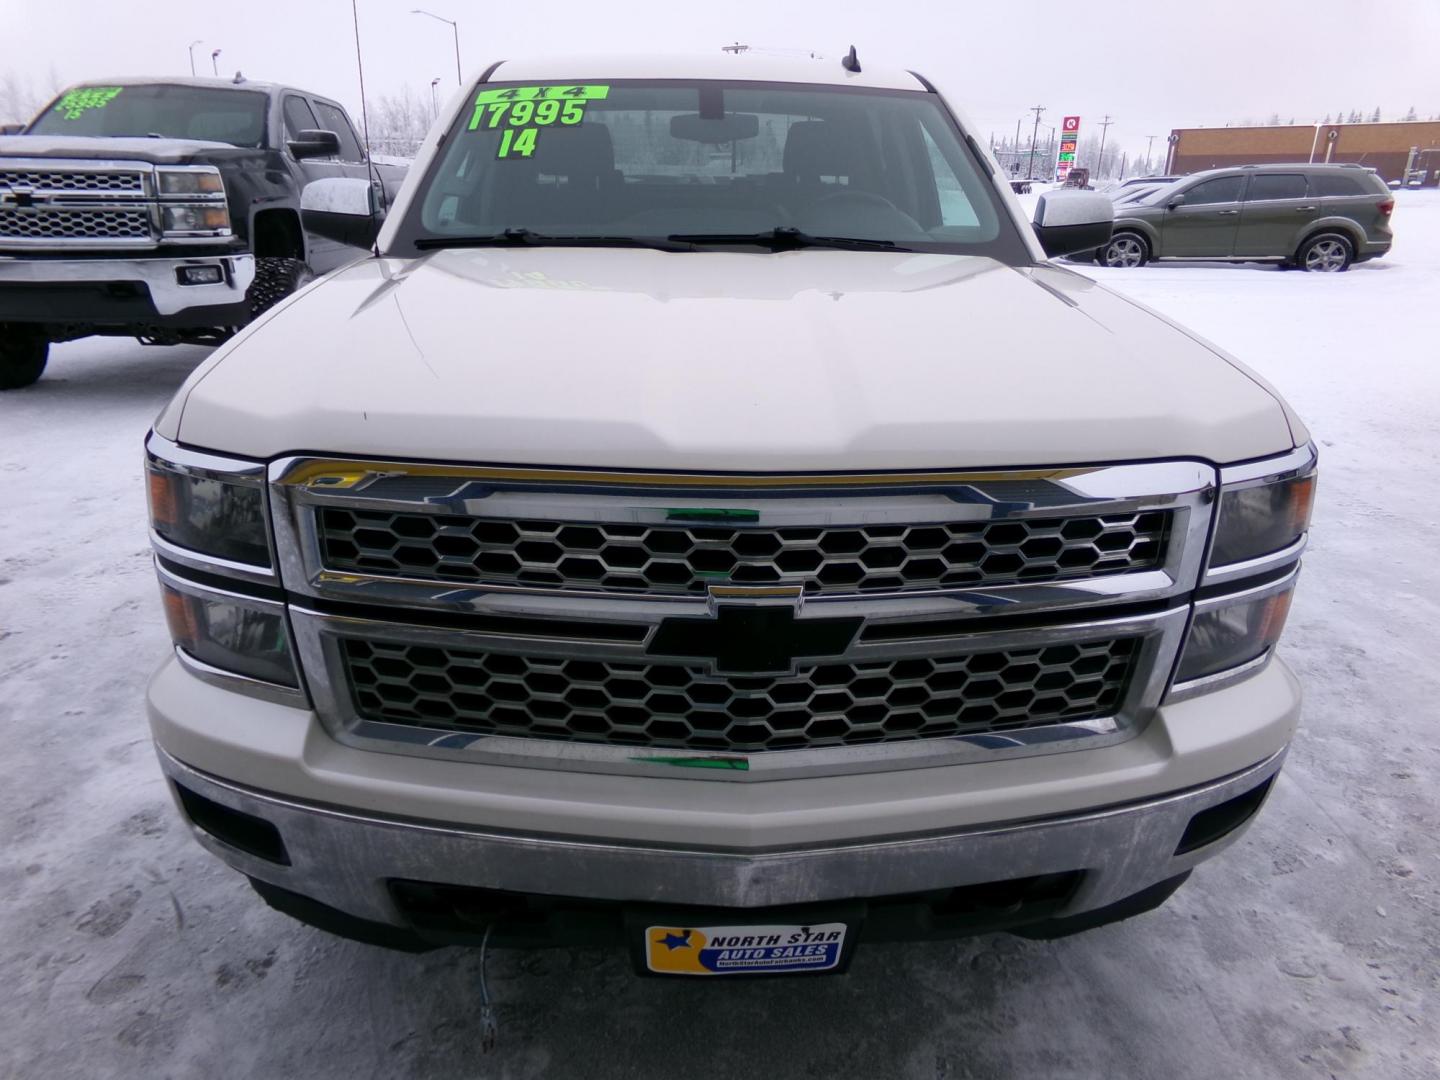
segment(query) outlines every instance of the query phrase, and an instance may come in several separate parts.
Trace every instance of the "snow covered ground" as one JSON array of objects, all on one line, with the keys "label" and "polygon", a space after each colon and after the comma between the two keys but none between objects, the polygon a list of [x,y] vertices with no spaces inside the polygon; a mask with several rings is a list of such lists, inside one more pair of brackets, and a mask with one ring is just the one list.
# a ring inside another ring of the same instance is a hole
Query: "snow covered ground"
[{"label": "snow covered ground", "polygon": [[141,703],[142,683],[167,647],[145,544],[139,444],[150,419],[202,353],[96,340],[59,347],[44,382],[0,399],[0,900],[0,1077],[562,1077],[1153,1078],[1432,1078],[1440,1074],[1440,667],[1440,299],[1440,192],[1399,192],[1394,256],[1333,277],[1224,266],[1084,271],[1173,316],[1242,357],[1285,391],[1321,445],[1323,471],[1312,546],[1283,651],[1308,689],[1303,727],[1274,796],[1256,828],[1153,915],[1049,945],[999,935],[947,944],[868,947],[845,978],[696,986],[637,979],[620,953],[497,953],[490,969],[502,1016],[499,1048],[481,1055],[476,953],[452,950],[415,958],[334,940],[274,914],[190,839],[171,808],[150,750]]}]

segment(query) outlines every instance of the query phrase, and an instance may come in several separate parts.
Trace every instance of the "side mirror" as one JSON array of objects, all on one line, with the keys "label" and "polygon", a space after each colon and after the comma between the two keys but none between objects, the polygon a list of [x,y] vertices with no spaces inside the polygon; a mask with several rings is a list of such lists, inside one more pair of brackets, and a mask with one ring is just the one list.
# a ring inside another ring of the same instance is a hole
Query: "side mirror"
[{"label": "side mirror", "polygon": [[1185,196],[1182,194],[1177,194],[1170,199],[1166,205],[1166,209],[1175,209],[1184,204],[1185,202]]},{"label": "side mirror", "polygon": [[1114,207],[1109,198],[1099,193],[1060,190],[1042,194],[1038,201],[1033,220],[1033,227],[1047,256],[1053,257],[1099,248],[1110,241],[1114,220]]},{"label": "side mirror", "polygon": [[307,232],[353,247],[368,248],[373,245],[379,230],[379,223],[375,212],[374,189],[368,180],[357,178],[325,178],[308,183],[301,192],[301,224]]},{"label": "side mirror", "polygon": [[0,136],[15,135],[22,133],[27,125],[20,123],[7,123],[0,126]]},{"label": "side mirror", "polygon": [[338,135],[333,131],[314,129],[307,129],[299,132],[297,138],[288,142],[288,147],[292,155],[298,160],[339,156],[340,146]]}]

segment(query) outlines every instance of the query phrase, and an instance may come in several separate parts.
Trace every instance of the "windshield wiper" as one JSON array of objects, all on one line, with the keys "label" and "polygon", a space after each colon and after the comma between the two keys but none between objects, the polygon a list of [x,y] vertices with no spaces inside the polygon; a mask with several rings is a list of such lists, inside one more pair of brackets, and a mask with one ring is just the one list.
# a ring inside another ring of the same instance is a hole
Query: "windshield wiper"
[{"label": "windshield wiper", "polygon": [[811,235],[791,226],[778,226],[772,229],[754,233],[673,234],[667,238],[672,241],[701,245],[750,245],[768,247],[775,251],[805,248],[825,248],[851,250],[907,251],[914,250],[897,245],[894,241],[846,237]]},{"label": "windshield wiper", "polygon": [[509,228],[500,233],[484,235],[433,236],[417,239],[414,246],[423,250],[440,248],[526,246],[615,247],[645,248],[666,251],[692,251],[693,245],[665,238],[628,235],[559,235],[540,233],[524,228]]}]

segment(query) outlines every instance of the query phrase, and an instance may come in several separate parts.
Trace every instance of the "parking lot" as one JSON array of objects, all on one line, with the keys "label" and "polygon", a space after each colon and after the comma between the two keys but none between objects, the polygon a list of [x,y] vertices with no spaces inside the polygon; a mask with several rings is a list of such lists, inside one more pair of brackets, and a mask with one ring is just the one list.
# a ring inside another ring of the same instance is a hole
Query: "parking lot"
[{"label": "parking lot", "polygon": [[489,966],[501,1022],[497,1048],[481,1052],[478,954],[453,948],[414,958],[333,939],[268,910],[238,876],[199,849],[173,812],[150,747],[142,705],[142,684],[168,648],[147,548],[140,445],[148,423],[205,351],[95,339],[58,347],[40,384],[0,397],[0,723],[8,748],[0,768],[0,1077],[856,1077],[1419,1078],[1440,1075],[1440,734],[1440,563],[1432,551],[1440,514],[1440,192],[1398,192],[1395,254],[1338,275],[1287,274],[1274,268],[1162,265],[1127,271],[1076,266],[1237,354],[1278,386],[1308,423],[1323,458],[1312,546],[1282,651],[1307,688],[1303,727],[1269,806],[1253,830],[1156,913],[1067,940],[1041,944],[1007,936],[863,949],[848,976],[703,985],[636,978],[623,952],[495,952]]}]

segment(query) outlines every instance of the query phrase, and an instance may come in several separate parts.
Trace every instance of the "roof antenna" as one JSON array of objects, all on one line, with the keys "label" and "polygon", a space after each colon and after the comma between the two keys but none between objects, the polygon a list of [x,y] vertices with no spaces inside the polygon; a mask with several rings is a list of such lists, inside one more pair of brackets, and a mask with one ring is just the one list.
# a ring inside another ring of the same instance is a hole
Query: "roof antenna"
[{"label": "roof antenna", "polygon": [[857,73],[861,71],[861,67],[857,55],[855,46],[852,44],[847,55],[841,60],[842,68],[853,73]]}]

